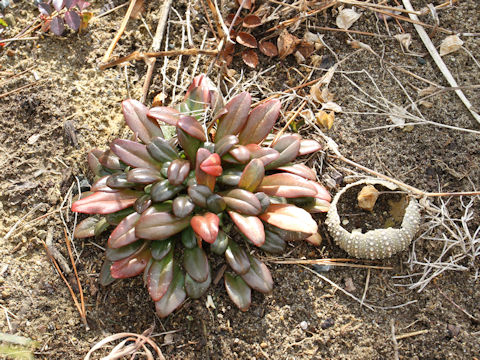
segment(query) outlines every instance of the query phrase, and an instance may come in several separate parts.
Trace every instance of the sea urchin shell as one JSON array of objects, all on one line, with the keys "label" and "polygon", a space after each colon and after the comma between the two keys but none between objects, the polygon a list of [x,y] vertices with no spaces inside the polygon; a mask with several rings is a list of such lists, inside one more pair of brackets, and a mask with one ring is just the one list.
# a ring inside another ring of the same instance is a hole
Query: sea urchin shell
[{"label": "sea urchin shell", "polygon": [[351,256],[358,258],[371,259],[382,259],[390,257],[398,252],[405,250],[411,242],[420,225],[420,211],[418,203],[414,198],[411,198],[405,212],[400,228],[388,228],[371,230],[364,233],[357,231],[350,232],[342,227],[340,217],[337,211],[337,204],[341,196],[349,189],[353,187],[365,184],[384,186],[390,190],[399,190],[398,186],[387,181],[376,179],[365,179],[348,185],[338,192],[331,203],[326,222],[329,231],[336,243]]}]

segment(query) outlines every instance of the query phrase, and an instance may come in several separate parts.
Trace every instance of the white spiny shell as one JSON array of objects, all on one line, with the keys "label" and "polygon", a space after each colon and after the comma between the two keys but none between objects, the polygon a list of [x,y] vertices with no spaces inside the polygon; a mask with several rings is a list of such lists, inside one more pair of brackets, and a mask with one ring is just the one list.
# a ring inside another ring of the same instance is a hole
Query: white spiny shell
[{"label": "white spiny shell", "polygon": [[396,190],[399,188],[394,184],[383,180],[375,179],[366,179],[348,185],[336,194],[330,206],[327,216],[326,224],[330,233],[337,244],[350,255],[357,258],[372,259],[381,259],[390,257],[396,253],[405,250],[411,242],[420,225],[420,209],[417,201],[412,197],[406,209],[401,228],[391,228],[370,230],[364,234],[357,231],[350,232],[343,228],[341,224],[340,217],[337,211],[337,204],[340,198],[349,188],[365,184],[381,185],[391,190]]}]

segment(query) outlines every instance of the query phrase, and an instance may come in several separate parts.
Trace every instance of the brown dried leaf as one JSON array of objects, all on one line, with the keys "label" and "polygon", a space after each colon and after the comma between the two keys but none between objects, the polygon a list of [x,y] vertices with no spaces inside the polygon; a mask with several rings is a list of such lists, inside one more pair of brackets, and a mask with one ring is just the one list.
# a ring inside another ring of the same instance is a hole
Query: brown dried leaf
[{"label": "brown dried leaf", "polygon": [[163,92],[159,92],[154,98],[152,103],[152,107],[158,107],[163,106],[163,104],[166,99],[166,97],[164,93]]},{"label": "brown dried leaf", "polygon": [[418,91],[418,95],[421,97],[430,95],[434,93],[439,90],[438,87],[437,87],[433,85],[429,85],[427,88],[421,89]]},{"label": "brown dried leaf", "polygon": [[[235,14],[228,14],[225,19],[225,23],[227,26],[231,26],[232,23],[235,16]],[[234,27],[235,26],[237,26],[242,23],[242,19],[239,15],[235,21]]]},{"label": "brown dried leaf", "polygon": [[452,36],[447,36],[442,42],[440,46],[440,56],[443,56],[456,51],[462,46],[464,42],[457,36],[459,35],[450,35]]},{"label": "brown dried leaf", "polygon": [[238,5],[241,5],[243,1],[243,8],[246,9],[251,9],[254,4],[255,4],[255,0],[237,0]]},{"label": "brown dried leaf", "polygon": [[301,41],[299,46],[298,47],[298,51],[305,59],[310,57],[314,51],[315,49],[314,44],[310,42],[305,41]]},{"label": "brown dried leaf", "polygon": [[254,28],[259,26],[262,25],[262,21],[261,20],[258,16],[251,14],[249,15],[247,15],[243,20],[243,24],[242,22],[243,27],[248,28]]},{"label": "brown dried leaf", "polygon": [[276,56],[278,55],[278,51],[277,47],[274,43],[267,41],[261,41],[259,44],[259,50],[265,55],[271,57]]},{"label": "brown dried leaf", "polygon": [[279,36],[277,40],[277,45],[280,59],[284,59],[295,51],[296,47],[300,41],[298,38],[291,34],[285,29],[284,30]]},{"label": "brown dried leaf", "polygon": [[409,51],[409,47],[411,44],[411,34],[407,33],[402,33],[404,34],[398,34],[394,36],[400,43],[403,48],[408,51]]},{"label": "brown dried leaf", "polygon": [[131,18],[135,19],[139,19],[141,15],[144,11],[145,10],[144,5],[144,0],[137,0],[135,4],[131,13]]},{"label": "brown dried leaf", "polygon": [[244,63],[248,66],[252,68],[254,68],[258,65],[259,61],[257,53],[253,50],[246,50],[242,52],[242,59]]},{"label": "brown dried leaf", "polygon": [[325,87],[321,88],[320,83],[315,83],[310,90],[310,95],[315,102],[322,103],[331,102],[335,99],[335,94],[330,92],[327,87]]},{"label": "brown dried leaf", "polygon": [[257,48],[257,42],[255,38],[255,37],[248,33],[244,32],[238,32],[237,36],[236,37],[236,41],[240,44],[247,47],[252,48]]},{"label": "brown dried leaf", "polygon": [[367,185],[362,188],[362,189],[358,194],[357,196],[358,206],[364,210],[368,211],[372,211],[375,204],[380,193],[373,185]]},{"label": "brown dried leaf", "polygon": [[329,113],[326,112],[322,110],[320,110],[315,116],[316,119],[319,124],[323,127],[329,129],[333,126],[335,116],[333,110]]}]

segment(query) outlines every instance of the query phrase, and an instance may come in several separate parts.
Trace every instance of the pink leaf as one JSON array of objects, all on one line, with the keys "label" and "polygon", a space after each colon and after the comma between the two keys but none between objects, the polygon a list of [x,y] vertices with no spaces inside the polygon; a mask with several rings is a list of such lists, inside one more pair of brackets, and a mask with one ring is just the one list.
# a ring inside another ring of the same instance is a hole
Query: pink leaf
[{"label": "pink leaf", "polygon": [[251,110],[245,126],[242,130],[239,135],[240,144],[260,143],[268,134],[272,129],[279,115],[281,104],[278,99],[272,99],[258,106]]},{"label": "pink leaf", "polygon": [[124,209],[133,205],[138,197],[138,193],[133,191],[121,191],[112,193],[104,192],[97,192],[73,203],[71,211],[89,214],[109,214]]},{"label": "pink leaf", "polygon": [[209,175],[217,177],[221,175],[223,171],[221,164],[221,160],[219,155],[217,153],[213,153],[203,161],[200,165],[200,169]]},{"label": "pink leaf", "polygon": [[134,242],[139,239],[135,234],[135,226],[139,219],[141,215],[135,212],[134,212],[123,219],[112,232],[108,240],[108,246],[111,248],[119,248]]},{"label": "pink leaf", "polygon": [[243,215],[233,211],[227,211],[232,220],[238,228],[254,245],[258,246],[262,246],[265,241],[265,232],[263,224],[261,220],[256,216],[249,216]]},{"label": "pink leaf", "polygon": [[316,188],[307,180],[297,175],[286,173],[279,173],[271,175],[265,177],[260,185],[256,190],[262,192],[270,196],[277,196],[289,198],[316,196],[317,192]]},{"label": "pink leaf", "polygon": [[135,276],[143,272],[149,261],[151,257],[150,248],[146,247],[132,255],[124,259],[116,261],[113,263],[110,269],[112,277],[117,279],[120,278],[127,278]]},{"label": "pink leaf", "polygon": [[271,204],[265,213],[261,214],[259,217],[264,221],[279,228],[290,231],[307,233],[308,234],[313,234],[317,232],[318,226],[309,213],[303,209],[302,209],[290,204]]},{"label": "pink leaf", "polygon": [[205,241],[211,244],[215,241],[218,235],[220,218],[215,214],[211,213],[207,213],[203,215],[196,215],[191,219],[190,223],[195,233],[199,236]]}]

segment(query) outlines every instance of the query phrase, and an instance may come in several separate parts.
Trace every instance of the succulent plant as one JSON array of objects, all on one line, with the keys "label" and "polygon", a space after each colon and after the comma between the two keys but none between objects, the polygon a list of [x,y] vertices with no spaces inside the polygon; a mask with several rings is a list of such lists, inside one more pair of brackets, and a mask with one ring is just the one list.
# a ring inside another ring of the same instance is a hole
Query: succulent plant
[{"label": "succulent plant", "polygon": [[[175,108],[165,107],[148,108],[136,100],[125,100],[122,105],[126,122],[133,132],[135,140],[115,139],[108,150],[93,149],[88,156],[89,165],[97,178],[90,191],[72,205],[72,211],[95,215],[82,221],[75,230],[75,237],[81,238],[99,235],[110,227],[115,226],[108,239],[105,262],[100,274],[100,281],[104,286],[119,278],[128,278],[142,273],[150,296],[155,302],[158,315],[164,317],[179,307],[186,297],[198,298],[206,292],[212,280],[208,254],[224,255],[229,268],[224,275],[225,287],[231,299],[243,311],[251,304],[251,288],[266,294],[272,290],[273,282],[269,269],[246,249],[244,245],[252,245],[271,253],[283,252],[287,241],[304,239],[318,243],[317,224],[309,213],[328,211],[331,197],[324,187],[315,181],[315,172],[303,164],[294,162],[297,156],[311,153],[321,149],[315,140],[304,140],[297,134],[284,134],[275,143],[269,135],[280,113],[280,100],[273,99],[251,108],[251,95],[246,92],[236,95],[226,104],[214,85],[205,75],[197,76],[188,90],[184,101]],[[176,128],[176,137],[166,140],[158,121]]]}]

